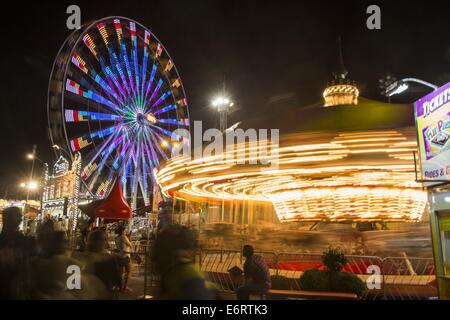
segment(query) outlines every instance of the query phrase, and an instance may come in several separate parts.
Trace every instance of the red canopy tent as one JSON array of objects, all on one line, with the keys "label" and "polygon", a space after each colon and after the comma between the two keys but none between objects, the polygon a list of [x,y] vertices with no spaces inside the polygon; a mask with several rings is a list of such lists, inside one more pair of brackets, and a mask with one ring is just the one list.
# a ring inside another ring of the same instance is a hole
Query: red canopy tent
[{"label": "red canopy tent", "polygon": [[104,223],[115,222],[118,220],[126,220],[132,218],[132,210],[125,199],[122,192],[120,184],[120,179],[116,179],[115,183],[109,194],[95,210],[95,218],[104,218]]},{"label": "red canopy tent", "polygon": [[104,199],[98,199],[100,200],[95,200],[91,202],[86,204],[80,205],[78,207],[84,214],[88,216],[92,219],[94,219],[96,218],[95,214],[95,210],[103,203]]}]

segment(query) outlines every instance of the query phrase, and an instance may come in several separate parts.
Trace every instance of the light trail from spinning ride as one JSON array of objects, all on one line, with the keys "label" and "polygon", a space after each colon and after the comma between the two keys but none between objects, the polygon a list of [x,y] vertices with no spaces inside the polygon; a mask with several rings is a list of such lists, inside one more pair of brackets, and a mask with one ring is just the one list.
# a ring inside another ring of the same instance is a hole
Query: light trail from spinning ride
[{"label": "light trail from spinning ride", "polygon": [[193,160],[187,157],[180,157],[167,161],[157,173],[157,180],[164,195],[194,201],[252,201],[271,202],[280,221],[405,221],[412,222],[421,220],[427,200],[427,194],[415,180],[413,153],[417,148],[414,129],[403,130],[382,130],[334,134],[330,133],[297,134],[282,137],[278,151],[278,169],[271,169],[258,164],[248,164],[262,150],[253,145],[245,144],[235,145],[234,153],[244,152],[247,156],[247,164],[239,164],[235,160],[219,155]]}]

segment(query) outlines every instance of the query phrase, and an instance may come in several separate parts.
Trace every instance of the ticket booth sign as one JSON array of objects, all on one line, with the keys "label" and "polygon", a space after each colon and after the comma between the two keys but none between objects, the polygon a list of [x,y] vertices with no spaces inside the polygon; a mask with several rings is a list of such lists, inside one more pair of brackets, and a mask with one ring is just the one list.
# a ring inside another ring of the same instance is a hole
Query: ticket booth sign
[{"label": "ticket booth sign", "polygon": [[447,84],[418,100],[415,104],[415,113],[417,133],[419,145],[420,159],[422,176],[423,180],[432,182],[437,181],[450,180],[450,83]]}]

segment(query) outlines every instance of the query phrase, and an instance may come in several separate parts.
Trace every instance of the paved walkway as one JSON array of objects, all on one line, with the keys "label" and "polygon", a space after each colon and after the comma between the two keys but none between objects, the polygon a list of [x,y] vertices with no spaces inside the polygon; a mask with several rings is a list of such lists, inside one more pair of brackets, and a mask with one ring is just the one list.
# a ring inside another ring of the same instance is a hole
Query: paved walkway
[{"label": "paved walkway", "polygon": [[[127,293],[120,293],[118,299],[119,300],[137,300],[143,298],[144,290],[144,277],[135,276],[134,277],[130,277],[129,282],[129,287],[134,291]],[[221,299],[228,300],[235,300],[236,298],[235,293],[221,292],[220,295]],[[148,298],[152,296],[152,292],[154,288],[149,287],[146,293]],[[259,299],[259,297],[252,297],[251,298]]]},{"label": "paved walkway", "polygon": [[128,287],[133,290],[132,292],[120,293],[118,299],[121,300],[136,300],[143,296],[144,292],[144,278],[142,277],[130,276]]}]

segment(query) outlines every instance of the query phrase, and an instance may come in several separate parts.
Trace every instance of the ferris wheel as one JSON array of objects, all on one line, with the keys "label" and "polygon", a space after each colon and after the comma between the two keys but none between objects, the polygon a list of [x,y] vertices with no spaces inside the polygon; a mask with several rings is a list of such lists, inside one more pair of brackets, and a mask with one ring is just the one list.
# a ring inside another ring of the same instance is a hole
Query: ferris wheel
[{"label": "ferris wheel", "polygon": [[154,170],[161,162],[169,157],[173,146],[170,142],[175,139],[182,143],[189,143],[173,132],[179,128],[189,129],[189,115],[188,106],[182,82],[172,59],[160,41],[144,26],[130,19],[121,17],[109,17],[88,24],[71,34],[62,46],[54,63],[49,85],[48,106],[49,128],[52,144],[66,144],[71,156],[80,153],[82,161],[81,178],[90,192],[100,197],[108,193],[117,176],[120,180],[124,193],[134,209],[141,198],[143,205],[149,205],[154,183]]}]

